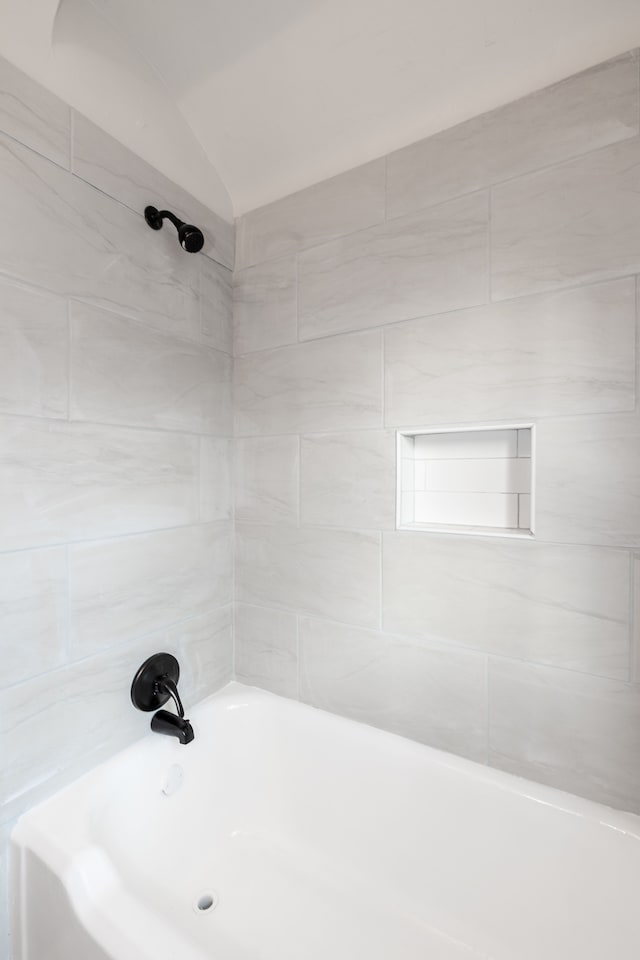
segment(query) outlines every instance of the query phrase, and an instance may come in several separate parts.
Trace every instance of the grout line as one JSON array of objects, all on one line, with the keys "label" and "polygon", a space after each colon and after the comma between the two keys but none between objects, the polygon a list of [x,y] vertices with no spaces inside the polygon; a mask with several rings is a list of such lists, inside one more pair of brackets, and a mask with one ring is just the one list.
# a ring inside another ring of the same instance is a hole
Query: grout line
[{"label": "grout line", "polygon": [[300,530],[302,527],[302,434],[296,434],[297,440],[297,483],[296,487],[297,491],[296,518],[296,522],[295,526]]},{"label": "grout line", "polygon": [[[208,432],[201,430],[193,430],[110,421],[101,421],[93,419],[85,419],[49,416],[40,416],[30,413],[1,412],[0,420],[28,421],[35,424],[64,425],[77,429],[88,427],[106,428],[124,432],[140,432],[154,434],[158,436],[171,436],[177,439],[183,438],[196,439],[203,437],[223,440],[232,438],[232,433]],[[253,435],[243,439],[259,439],[261,435]]]},{"label": "grout line", "polygon": [[[176,332],[154,324],[140,317],[123,311],[128,309],[133,310],[137,308],[124,305],[119,308],[114,305],[95,301],[77,296],[69,296],[70,302],[77,303],[139,327],[150,333],[157,335],[161,339],[173,340],[197,349],[198,354],[202,353],[202,349],[224,358],[233,359],[233,354],[202,339],[202,303],[200,299],[200,290],[195,291],[198,304],[198,324],[199,328],[198,337],[191,337],[181,332]],[[44,288],[33,288],[39,290]]]},{"label": "grout line", "polygon": [[379,617],[378,615],[380,633],[384,633],[384,532],[380,531],[379,536]]},{"label": "grout line", "polygon": [[[64,662],[68,663],[70,658],[71,648],[71,618],[72,602],[71,598],[72,594],[70,555],[69,545],[65,544],[64,548],[65,578],[66,593],[65,598],[66,605],[65,616],[65,632],[64,655]],[[45,673],[49,671],[42,671]]]},{"label": "grout line", "polygon": [[383,206],[383,221],[384,223],[388,222],[388,184],[389,158],[390,154],[388,152],[384,157],[384,183]]},{"label": "grout line", "polygon": [[228,443],[229,471],[229,479],[230,487],[229,492],[230,510],[232,566],[232,600],[231,604],[232,614],[232,678],[237,680],[237,588],[236,583],[237,575],[237,546],[236,523],[236,485],[235,481],[236,469],[236,441],[233,437]]},{"label": "grout line", "polygon": [[151,528],[123,532],[109,536],[101,535],[96,535],[83,539],[63,539],[51,542],[13,549],[0,549],[0,557],[15,554],[24,554],[47,550],[58,549],[62,547],[78,547],[95,546],[142,537],[187,530],[193,530],[206,527],[223,529],[227,527],[231,529],[230,520],[219,520],[202,522],[197,518],[188,523],[166,527]]},{"label": "grout line", "polygon": [[236,355],[236,360],[249,360],[264,354],[290,349],[297,346],[362,335],[376,331],[391,331],[404,325],[447,317],[453,314],[459,314],[485,307],[513,303],[519,301],[533,301],[610,284],[627,280],[636,280],[636,274],[627,270],[619,274],[615,272],[608,276],[596,278],[586,277],[579,281],[572,283],[557,285],[541,291],[522,292],[515,295],[490,301],[479,301],[438,311],[434,313],[420,313],[398,320],[362,327],[350,328],[306,338],[281,345],[266,347]]},{"label": "grout line", "polygon": [[487,231],[486,236],[487,250],[488,294],[487,304],[493,303],[493,288],[492,239],[493,232],[492,223],[493,197],[493,189],[491,186],[487,192],[487,201],[488,205],[487,214]]},{"label": "grout line", "polygon": [[634,351],[635,391],[635,409],[640,411],[640,314],[640,273],[635,276],[635,307],[636,329],[636,335],[634,345]]},{"label": "grout line", "polygon": [[13,690],[44,677],[91,663],[97,659],[121,653],[128,648],[144,642],[155,637],[159,637],[182,626],[193,623],[206,616],[226,609],[232,606],[231,600],[209,607],[203,611],[192,613],[177,620],[168,621],[146,632],[141,633],[93,651],[87,655],[69,659],[65,662],[58,664],[54,667],[32,675],[13,683],[3,686],[2,692]]},{"label": "grout line", "polygon": [[482,657],[488,667],[490,661],[547,671],[565,676],[589,677],[607,684],[618,684],[623,683],[630,688],[634,682],[620,676],[583,670],[544,661],[511,656],[492,650],[440,637],[434,638],[431,634],[420,636],[392,629],[381,629],[346,620],[340,620],[300,608],[243,599],[242,605],[259,610],[284,613],[294,617],[345,628],[382,637],[390,641],[397,640],[435,651],[446,651],[472,658]]},{"label": "grout line", "polygon": [[640,664],[638,661],[640,650],[638,649],[640,637],[637,636],[637,626],[636,619],[640,613],[640,610],[636,609],[636,598],[635,584],[636,564],[640,565],[640,561],[632,551],[630,554],[630,566],[629,579],[630,583],[629,602],[629,680],[633,683],[640,681]]},{"label": "grout line", "polygon": [[67,371],[67,396],[66,400],[67,406],[67,411],[66,420],[71,423],[72,417],[72,400],[73,392],[72,388],[73,368],[73,339],[72,320],[71,301],[67,299],[66,304],[67,326],[66,361]]},{"label": "grout line", "polygon": [[[297,251],[294,258],[295,268],[295,304],[296,326],[296,343],[301,343],[300,334],[299,300],[299,257]],[[277,349],[276,347],[271,349]]]},{"label": "grout line", "polygon": [[296,641],[296,699],[300,702],[301,694],[300,667],[300,616],[296,614],[295,619]]}]

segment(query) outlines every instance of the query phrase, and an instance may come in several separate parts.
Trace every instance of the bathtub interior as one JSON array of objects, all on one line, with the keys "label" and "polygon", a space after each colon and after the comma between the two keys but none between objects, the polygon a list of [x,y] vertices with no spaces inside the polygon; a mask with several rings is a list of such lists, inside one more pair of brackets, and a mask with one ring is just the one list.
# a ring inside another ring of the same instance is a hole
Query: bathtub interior
[{"label": "bathtub interior", "polygon": [[[640,818],[616,812],[264,692],[233,684],[192,711],[197,739],[187,747],[151,735],[26,816],[13,839],[19,853],[37,854],[45,867],[61,878],[74,913],[111,958],[172,956],[168,944],[184,960],[214,956],[230,960],[305,958],[439,958],[492,957],[498,960],[615,956],[620,960],[640,956],[640,934],[634,929],[632,896],[640,871]],[[41,960],[27,953],[19,960]]]}]

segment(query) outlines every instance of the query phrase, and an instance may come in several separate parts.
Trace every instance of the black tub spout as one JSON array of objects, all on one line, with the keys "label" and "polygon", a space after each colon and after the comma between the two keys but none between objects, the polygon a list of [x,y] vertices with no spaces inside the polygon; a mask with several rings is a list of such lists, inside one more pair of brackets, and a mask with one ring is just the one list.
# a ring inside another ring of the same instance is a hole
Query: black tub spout
[{"label": "black tub spout", "polygon": [[165,710],[160,710],[152,717],[151,724],[151,728],[153,732],[176,737],[181,744],[187,744],[194,740],[194,732],[189,720],[171,713]]}]

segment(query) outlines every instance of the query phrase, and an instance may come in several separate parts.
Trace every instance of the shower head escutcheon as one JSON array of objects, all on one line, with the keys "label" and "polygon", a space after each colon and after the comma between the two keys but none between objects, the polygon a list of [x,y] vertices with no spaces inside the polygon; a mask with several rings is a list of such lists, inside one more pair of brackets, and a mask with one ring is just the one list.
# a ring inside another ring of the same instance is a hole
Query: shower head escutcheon
[{"label": "shower head escutcheon", "polygon": [[170,220],[177,229],[179,241],[184,250],[190,253],[196,253],[200,251],[204,244],[204,236],[201,230],[195,226],[182,221],[169,211],[165,210],[159,210],[153,206],[146,206],[144,213],[145,219],[147,223],[153,230],[161,230],[165,218]]}]

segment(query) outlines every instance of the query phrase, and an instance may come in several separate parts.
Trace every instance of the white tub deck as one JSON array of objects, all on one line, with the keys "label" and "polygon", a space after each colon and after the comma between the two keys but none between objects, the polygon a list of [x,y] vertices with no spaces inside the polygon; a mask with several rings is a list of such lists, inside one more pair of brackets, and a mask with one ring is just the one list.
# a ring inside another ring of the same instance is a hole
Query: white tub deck
[{"label": "white tub deck", "polygon": [[[197,739],[188,746],[151,734],[22,818],[13,834],[13,876],[17,894],[14,922],[15,960],[476,960],[637,960],[640,955],[640,819],[534,784],[258,690],[234,684],[190,711]],[[209,894],[213,907],[199,911],[197,901]]]}]

